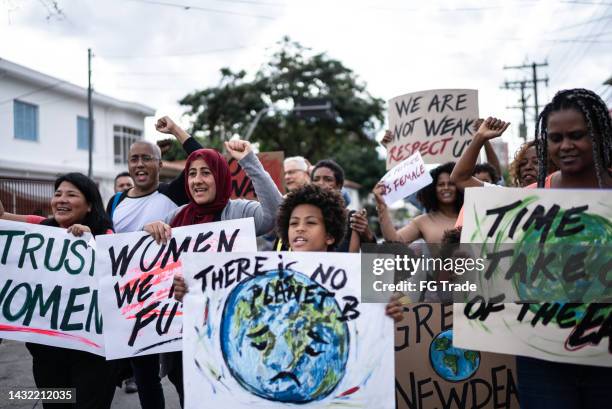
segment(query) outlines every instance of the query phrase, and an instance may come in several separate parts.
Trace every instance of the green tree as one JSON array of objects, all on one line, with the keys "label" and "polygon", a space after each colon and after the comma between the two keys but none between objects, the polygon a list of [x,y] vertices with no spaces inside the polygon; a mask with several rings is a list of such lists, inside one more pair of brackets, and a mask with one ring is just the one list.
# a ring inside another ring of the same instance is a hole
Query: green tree
[{"label": "green tree", "polygon": [[262,116],[250,139],[254,142],[259,142],[261,151],[283,150],[286,156],[302,155],[314,163],[319,159],[331,157],[338,161],[345,169],[348,178],[362,184],[365,190],[371,189],[384,172],[384,161],[379,159],[375,150],[377,144],[374,138],[384,119],[384,101],[369,94],[364,83],[360,82],[354,72],[337,60],[330,58],[324,53],[314,54],[308,49],[285,37],[267,62],[249,79],[245,71],[233,71],[229,68],[221,69],[220,85],[188,94],[179,103],[189,108],[187,112],[194,120],[192,132],[204,136],[206,146],[220,147],[223,140],[227,140],[234,134],[245,135],[249,126],[259,112],[269,106],[294,107],[304,98],[324,99],[330,102],[333,108],[329,115],[307,115],[291,109],[272,109]]}]

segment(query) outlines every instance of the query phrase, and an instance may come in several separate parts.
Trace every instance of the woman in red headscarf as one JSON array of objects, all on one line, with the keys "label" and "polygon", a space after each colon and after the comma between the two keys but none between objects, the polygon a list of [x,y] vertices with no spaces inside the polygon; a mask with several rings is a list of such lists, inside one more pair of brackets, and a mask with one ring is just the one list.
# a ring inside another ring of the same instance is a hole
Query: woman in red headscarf
[{"label": "woman in red headscarf", "polygon": [[[256,234],[261,235],[273,230],[277,210],[282,200],[282,196],[270,176],[265,170],[254,153],[249,142],[240,140],[225,142],[225,147],[230,154],[240,165],[252,182],[259,201],[241,199],[231,200],[231,173],[226,159],[215,149],[200,149],[190,154],[185,165],[185,189],[190,202],[168,215],[165,221],[156,221],[145,226],[144,230],[150,233],[158,243],[166,243],[171,236],[171,228],[204,223],[250,217],[254,218]],[[180,351],[162,355],[162,368],[176,388],[183,406],[182,357]],[[184,293],[185,284],[182,277],[175,277],[175,287]]]},{"label": "woman in red headscarf", "polygon": [[231,190],[231,176],[229,166],[225,158],[217,151],[213,149],[200,149],[190,154],[185,165],[185,189],[189,199],[189,203],[179,208],[167,216],[165,221],[154,222],[145,226],[144,230],[148,232],[160,243],[165,243],[171,236],[171,228],[196,224],[250,217],[254,218],[256,232],[258,236],[266,233],[274,228],[276,211],[282,200],[282,196],[270,176],[265,170],[254,153],[249,142],[240,140],[234,140],[225,143],[226,148],[230,154],[240,165],[252,182],[254,189],[259,201],[240,199],[230,200]]}]

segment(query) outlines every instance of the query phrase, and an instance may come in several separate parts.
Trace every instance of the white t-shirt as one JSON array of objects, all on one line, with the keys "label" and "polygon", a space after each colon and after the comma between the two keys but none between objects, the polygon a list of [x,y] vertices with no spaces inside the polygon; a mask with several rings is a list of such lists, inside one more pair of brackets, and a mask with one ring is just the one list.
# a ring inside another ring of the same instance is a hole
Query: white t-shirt
[{"label": "white t-shirt", "polygon": [[156,221],[163,221],[170,212],[177,208],[177,205],[166,195],[156,190],[148,195],[136,198],[125,197],[117,206],[113,214],[113,221],[115,232],[118,233],[139,231],[143,230],[144,225]]}]

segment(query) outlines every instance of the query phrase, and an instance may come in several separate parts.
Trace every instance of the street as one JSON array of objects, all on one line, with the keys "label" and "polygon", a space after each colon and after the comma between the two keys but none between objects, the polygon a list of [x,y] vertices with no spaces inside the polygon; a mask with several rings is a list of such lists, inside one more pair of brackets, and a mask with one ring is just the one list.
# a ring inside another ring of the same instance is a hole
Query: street
[{"label": "street", "polygon": [[[31,369],[31,357],[24,343],[4,339],[0,345],[0,409],[42,409],[42,403],[30,401],[10,401],[8,393],[12,389],[31,388],[35,387],[34,381]],[[117,388],[115,394],[112,405],[112,409],[139,409],[140,406],[137,393],[130,394],[126,394],[124,390]],[[179,399],[174,387],[167,378],[163,378],[162,383],[166,400],[166,409],[180,409]]]}]

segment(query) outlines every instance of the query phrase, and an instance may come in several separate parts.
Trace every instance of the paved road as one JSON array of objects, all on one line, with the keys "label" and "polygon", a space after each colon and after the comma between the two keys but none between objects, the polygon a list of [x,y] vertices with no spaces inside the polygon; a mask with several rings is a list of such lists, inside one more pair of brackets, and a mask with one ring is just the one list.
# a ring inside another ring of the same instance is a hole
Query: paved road
[{"label": "paved road", "polygon": [[[42,404],[39,402],[10,402],[6,391],[10,388],[29,388],[35,386],[31,370],[31,356],[25,347],[24,343],[4,339],[0,345],[0,409],[42,409]],[[127,394],[121,389],[116,389],[115,395],[111,409],[139,409],[140,407],[137,394]],[[180,409],[178,396],[172,384],[165,377],[162,382],[166,399],[166,409]]]}]

